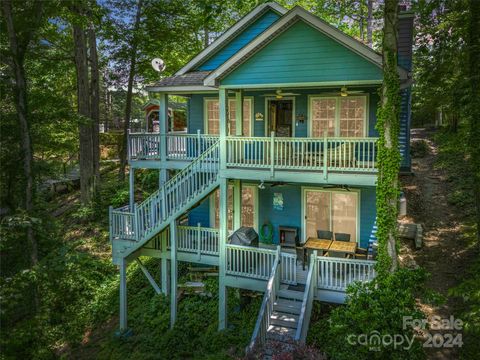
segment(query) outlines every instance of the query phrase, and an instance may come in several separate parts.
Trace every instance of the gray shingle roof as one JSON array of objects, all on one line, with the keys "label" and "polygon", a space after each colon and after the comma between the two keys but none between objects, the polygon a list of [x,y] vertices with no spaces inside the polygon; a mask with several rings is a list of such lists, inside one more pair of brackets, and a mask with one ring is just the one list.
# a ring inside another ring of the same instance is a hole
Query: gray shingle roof
[{"label": "gray shingle roof", "polygon": [[191,72],[181,75],[176,75],[164,78],[159,81],[151,86],[159,87],[174,86],[186,86],[199,85],[203,85],[203,81],[210,73],[210,71],[194,71],[196,72]]}]

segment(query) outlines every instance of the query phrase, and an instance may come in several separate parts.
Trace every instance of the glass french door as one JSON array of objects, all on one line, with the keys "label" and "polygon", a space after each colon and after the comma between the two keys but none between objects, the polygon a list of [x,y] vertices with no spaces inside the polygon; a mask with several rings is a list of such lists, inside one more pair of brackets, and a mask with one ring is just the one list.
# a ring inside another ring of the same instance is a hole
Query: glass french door
[{"label": "glass french door", "polygon": [[328,191],[322,190],[308,189],[304,191],[304,238],[305,242],[310,237],[317,237],[317,230],[327,230],[336,233],[345,233],[350,234],[350,241],[357,241],[358,223],[358,193],[345,191]]}]

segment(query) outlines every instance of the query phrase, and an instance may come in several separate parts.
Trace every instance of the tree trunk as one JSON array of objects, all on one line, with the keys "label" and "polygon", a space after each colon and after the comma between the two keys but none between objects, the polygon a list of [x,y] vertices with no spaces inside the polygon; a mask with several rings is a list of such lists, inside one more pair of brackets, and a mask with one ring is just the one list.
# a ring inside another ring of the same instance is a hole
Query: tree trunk
[{"label": "tree trunk", "polygon": [[136,68],[137,35],[136,34],[138,31],[140,23],[141,12],[143,0],[138,0],[135,20],[133,32],[134,31],[132,39],[128,79],[125,114],[123,133],[123,138],[121,150],[120,155],[120,159],[119,180],[124,182],[125,178],[125,172],[127,160],[128,138],[128,130],[130,125],[130,121],[132,105],[132,99],[133,85]]},{"label": "tree trunk", "polygon": [[94,192],[96,190],[100,182],[100,159],[99,136],[100,108],[100,86],[99,75],[98,56],[96,46],[96,37],[94,25],[90,24],[88,31],[88,38],[90,58],[90,110],[93,123],[93,132],[92,136],[93,150],[92,154],[93,158]]},{"label": "tree trunk", "polygon": [[474,178],[473,187],[476,209],[477,243],[480,247],[480,147],[477,142],[480,137],[480,69],[478,63],[480,56],[480,36],[479,32],[480,24],[480,2],[477,0],[470,0],[469,3],[470,14],[468,30],[468,59],[469,63],[468,68],[471,94],[469,95],[470,106],[470,127],[469,138],[470,157]]},{"label": "tree trunk", "polygon": [[79,129],[80,175],[81,200],[83,204],[89,204],[92,198],[94,185],[93,156],[93,126],[90,109],[89,83],[88,74],[86,37],[84,29],[79,24],[73,24],[73,33],[76,71],[77,79],[77,110],[80,117]]},{"label": "tree trunk", "polygon": [[[27,84],[24,66],[25,53],[31,38],[31,34],[26,34],[23,43],[17,37],[17,33],[15,28],[11,1],[7,0],[2,0],[2,8],[7,30],[11,56],[11,65],[15,80],[14,85],[15,103],[19,124],[21,140],[21,147],[23,155],[23,168],[25,184],[24,202],[23,207],[27,214],[30,215],[33,209],[34,185],[33,162],[33,153],[28,116]],[[30,262],[33,267],[38,263],[38,245],[31,224],[27,228],[27,239],[30,249]],[[35,21],[39,22],[42,15],[42,2],[38,1],[33,4]],[[32,27],[31,32],[33,32],[36,27]],[[36,303],[37,298],[35,294]]]},{"label": "tree trunk", "polygon": [[378,151],[378,166],[379,170],[377,184],[377,236],[379,244],[379,258],[377,263],[380,272],[394,272],[398,267],[397,250],[396,246],[397,208],[399,189],[398,177],[401,157],[400,156],[398,139],[400,126],[399,122],[400,102],[400,83],[397,70],[397,44],[398,22],[398,0],[386,0],[384,12],[383,61],[383,78],[381,104],[378,114],[377,128],[379,132]]},{"label": "tree trunk", "polygon": [[373,28],[373,0],[368,0],[367,6],[368,10],[367,15],[367,44],[371,47],[372,47],[373,41],[373,37],[372,35],[373,31],[372,26]]}]

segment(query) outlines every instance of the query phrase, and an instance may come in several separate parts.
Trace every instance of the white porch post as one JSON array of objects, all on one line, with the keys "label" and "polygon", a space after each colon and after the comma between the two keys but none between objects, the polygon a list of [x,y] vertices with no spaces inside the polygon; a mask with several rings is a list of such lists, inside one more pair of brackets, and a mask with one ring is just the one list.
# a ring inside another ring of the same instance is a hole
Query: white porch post
[{"label": "white porch post", "polygon": [[133,211],[135,202],[134,197],[134,191],[135,191],[134,187],[135,183],[134,178],[134,173],[135,169],[134,169],[131,164],[129,167],[129,210],[132,211]]},{"label": "white porch post", "polygon": [[242,90],[238,90],[235,94],[235,106],[236,104],[235,113],[235,119],[236,123],[235,124],[236,128],[235,133],[236,136],[240,136],[244,135],[243,132],[243,92]]},{"label": "white porch post", "polygon": [[228,203],[228,180],[222,177],[220,180],[219,219],[220,223],[219,232],[219,330],[225,329],[227,325],[227,289],[225,285],[226,265],[226,248],[228,220],[228,215],[227,211]]},{"label": "white porch post", "polygon": [[171,317],[170,326],[172,329],[176,321],[177,309],[177,256],[176,233],[176,227],[177,225],[174,219],[170,224],[170,235],[171,257],[171,302],[170,300],[171,306]]},{"label": "white porch post", "polygon": [[159,179],[160,186],[164,184],[167,180],[167,170],[165,166],[166,165],[167,151],[167,140],[166,135],[168,131],[168,95],[164,93],[160,94],[159,113],[159,136],[160,134],[159,151],[160,159],[162,166],[160,170]]},{"label": "white porch post", "polygon": [[164,295],[168,295],[170,291],[169,292],[170,285],[168,269],[168,265],[167,254],[168,254],[167,247],[167,235],[169,234],[165,230],[161,236],[161,250],[162,254],[161,261],[161,286],[162,292]]},{"label": "white porch post", "polygon": [[226,140],[228,125],[228,105],[227,90],[224,88],[220,88],[219,91],[219,142],[220,148],[219,150],[220,170],[226,169],[226,161],[227,157],[226,150]]},{"label": "white porch post", "polygon": [[220,224],[219,229],[219,326],[219,330],[225,329],[227,325],[227,289],[225,285],[226,261],[226,245],[228,230],[228,179],[221,177],[222,170],[226,169],[226,144],[228,113],[228,105],[227,90],[223,88],[219,88],[219,116],[220,158],[220,188],[219,211],[219,220]]},{"label": "white porch post", "polygon": [[241,227],[241,216],[242,188],[242,184],[240,180],[234,180],[233,197],[234,210],[233,217],[233,230],[236,230]]},{"label": "white porch post", "polygon": [[119,316],[120,328],[121,333],[127,329],[127,287],[126,278],[127,262],[125,258],[120,259],[120,267],[119,265],[120,275],[120,312]]}]

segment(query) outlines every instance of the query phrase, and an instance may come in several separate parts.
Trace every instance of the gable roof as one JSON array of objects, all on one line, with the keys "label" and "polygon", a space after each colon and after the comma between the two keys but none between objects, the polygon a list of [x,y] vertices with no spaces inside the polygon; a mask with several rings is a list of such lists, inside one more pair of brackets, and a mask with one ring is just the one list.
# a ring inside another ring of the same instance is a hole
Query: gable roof
[{"label": "gable roof", "polygon": [[[227,75],[261,49],[263,48],[275,38],[299,20],[304,21],[325,35],[329,37],[381,68],[382,68],[382,56],[369,47],[332,26],[299,6],[296,6],[256,38],[209,75],[204,79],[204,86],[218,86],[219,80]],[[408,78],[408,72],[404,69],[398,66],[400,77],[404,79]]]},{"label": "gable roof", "polygon": [[287,10],[275,2],[270,2],[259,5],[255,8],[236,23],[225,32],[211,44],[198,54],[176,73],[175,75],[182,75],[192,70],[209,56],[213,54],[220,49],[236,36],[237,34],[263,14],[269,10],[272,10],[282,15],[288,12]]}]

